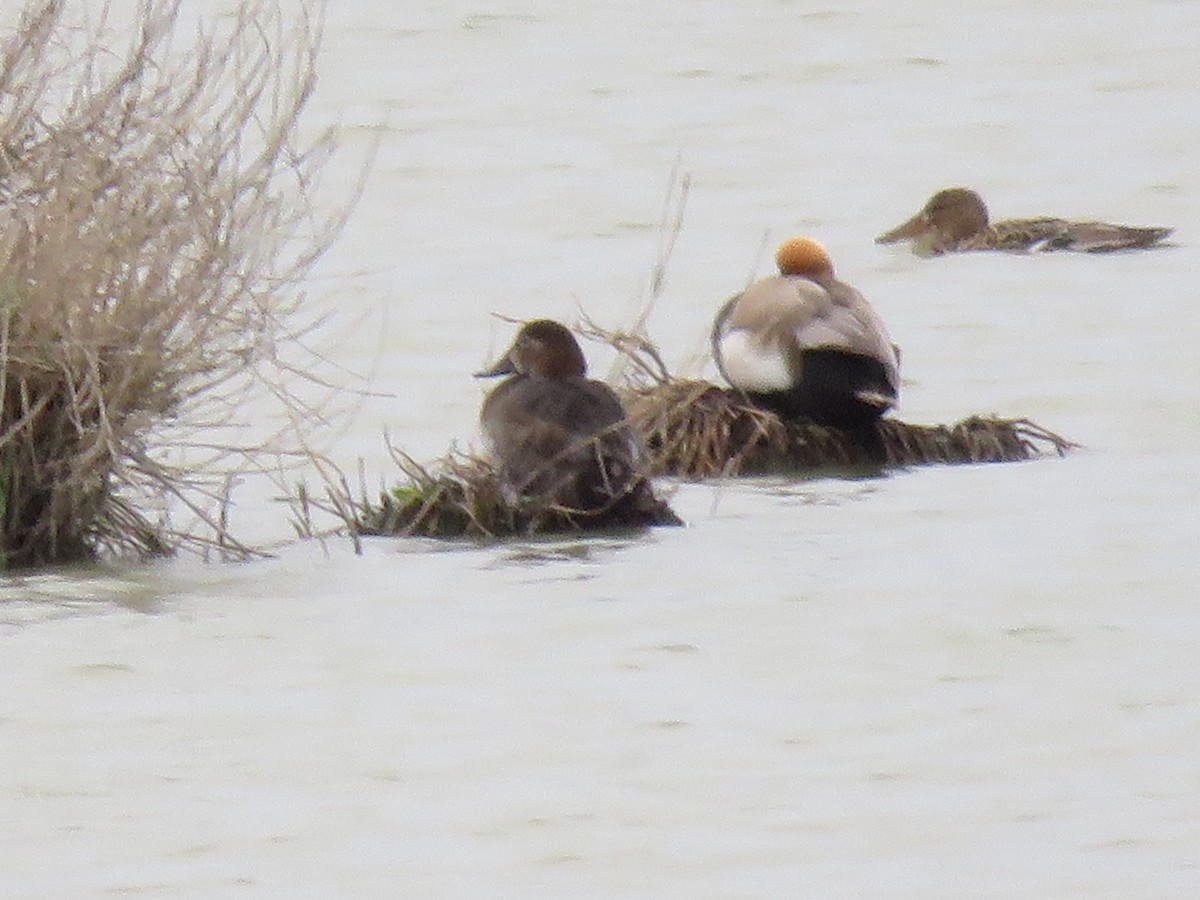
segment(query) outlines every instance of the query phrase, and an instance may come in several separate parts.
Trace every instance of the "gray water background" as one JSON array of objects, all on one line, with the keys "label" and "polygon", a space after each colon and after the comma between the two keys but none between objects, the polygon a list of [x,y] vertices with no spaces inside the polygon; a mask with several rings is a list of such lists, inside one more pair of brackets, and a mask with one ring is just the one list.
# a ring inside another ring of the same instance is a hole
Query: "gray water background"
[{"label": "gray water background", "polygon": [[[273,561],[221,566],[187,558],[152,566],[8,577],[0,586],[1,897],[297,897],[1195,897],[1200,889],[1200,704],[1197,548],[1200,544],[1200,319],[1196,273],[1200,198],[1200,5],[1189,2],[796,3],[777,0],[426,3],[343,0],[330,9],[310,127],[339,123],[345,151],[324,189],[348,192],[377,141],[366,190],[343,237],[311,278],[311,304],[332,314],[319,348],[370,388],[350,429],[315,436],[346,469],[394,478],[382,433],[420,460],[474,445],[481,386],[468,376],[512,335],[491,313],[628,323],[645,296],[672,172],[691,175],[683,226],[648,327],[674,367],[713,377],[701,354],[714,309],[770,263],[760,249],[793,232],[813,234],[829,247],[840,274],[871,298],[904,351],[903,419],[945,423],[976,412],[1029,417],[1085,445],[1068,457],[1017,465],[914,469],[879,479],[664,484],[689,527],[630,536],[472,545],[372,540],[358,558],[345,541],[290,543],[286,512],[266,488],[244,485],[233,526],[281,547]],[[1176,226],[1175,248],[1109,257],[968,255],[929,261],[871,243],[940,186],[975,186],[1000,216],[1059,215]],[[609,359],[587,348],[601,375]]]}]

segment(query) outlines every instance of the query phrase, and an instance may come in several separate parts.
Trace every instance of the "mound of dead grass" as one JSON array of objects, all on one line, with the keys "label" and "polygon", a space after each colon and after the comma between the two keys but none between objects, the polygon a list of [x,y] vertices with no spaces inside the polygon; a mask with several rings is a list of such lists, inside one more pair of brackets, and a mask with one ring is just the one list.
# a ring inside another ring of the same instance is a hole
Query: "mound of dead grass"
[{"label": "mound of dead grass", "polygon": [[[696,380],[669,380],[625,390],[624,400],[629,418],[645,439],[653,460],[651,474],[693,478],[808,473],[828,469],[879,468],[858,443],[844,431],[808,422],[786,420],[749,402],[741,393]],[[909,424],[893,418],[881,419],[879,426],[886,456],[884,465],[898,467],[935,463],[956,464],[1017,461],[1050,454],[1062,455],[1074,444],[1028,420],[973,416],[952,425],[927,426]]]},{"label": "mound of dead grass", "polygon": [[378,500],[349,501],[349,492],[343,489],[334,500],[335,514],[350,526],[354,536],[418,536],[448,538],[495,538],[676,525],[683,524],[666,503],[651,490],[648,483],[637,482],[601,509],[580,510],[558,505],[536,497],[513,499],[503,489],[500,475],[490,460],[452,454],[430,465],[422,465],[398,452],[394,455],[406,481],[380,494]]},{"label": "mound of dead grass", "polygon": [[[109,7],[50,0],[34,0],[11,32],[0,34],[0,564],[26,566],[90,559],[101,553],[152,555],[190,543],[249,553],[228,534],[221,512],[222,482],[233,472],[252,467],[263,443],[187,441],[186,435],[210,426],[237,433],[246,395],[265,386],[283,420],[301,418],[276,347],[298,337],[291,329],[302,277],[332,240],[345,209],[324,220],[314,214],[310,196],[332,144],[329,133],[305,142],[296,138],[301,113],[314,87],[319,28],[310,10],[298,22],[267,3],[244,0],[213,26],[182,26],[180,0],[141,0],[129,24],[109,21]],[[193,520],[186,529],[173,527],[162,511],[180,502]],[[168,448],[180,462],[169,464],[161,442],[169,434]]]},{"label": "mound of dead grass", "polygon": [[[811,475],[823,472],[877,471],[881,468],[846,431],[800,421],[787,421],[748,402],[739,392],[719,388],[705,381],[678,380],[626,390],[625,401],[630,420],[645,438],[651,461],[647,476],[673,476],[687,479],[765,475]],[[404,480],[377,498],[352,500],[347,487],[332,492],[322,506],[348,525],[354,536],[418,536],[448,538],[494,538],[682,523],[662,499],[645,493],[632,504],[620,498],[603,510],[584,512],[528,498],[515,501],[504,492],[498,472],[490,461],[478,457],[451,455],[430,465],[421,465],[401,453],[394,454]],[[1027,420],[972,416],[952,425],[924,426],[886,418],[879,423],[888,467],[940,464],[1010,462],[1063,453],[1075,445]]]}]

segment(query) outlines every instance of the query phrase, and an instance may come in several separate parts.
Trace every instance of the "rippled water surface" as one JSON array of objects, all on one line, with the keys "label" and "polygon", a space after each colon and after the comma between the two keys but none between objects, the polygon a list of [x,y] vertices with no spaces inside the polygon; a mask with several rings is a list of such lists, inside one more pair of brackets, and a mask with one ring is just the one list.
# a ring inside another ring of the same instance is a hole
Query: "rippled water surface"
[{"label": "rippled water surface", "polygon": [[[903,419],[944,423],[978,411],[1029,417],[1085,445],[1069,457],[1016,465],[908,470],[875,480],[778,480],[677,486],[672,503],[690,526],[635,535],[471,545],[375,540],[357,557],[345,542],[285,544],[275,560],[230,566],[185,559],[146,568],[9,577],[0,587],[1,895],[16,897],[1113,897],[1200,897],[1200,576],[1200,326],[1195,249],[1200,241],[1200,4],[1177,2],[800,3],[775,0],[429,3],[337,0],[329,12],[312,127],[339,122],[346,149],[325,188],[351,190],[363,152],[378,142],[364,195],[341,241],[312,276],[311,303],[333,314],[317,344],[384,396],[364,398],[353,429],[319,438],[345,467],[392,479],[383,433],[419,459],[474,444],[481,387],[468,376],[512,334],[488,313],[627,323],[645,295],[672,171],[691,175],[683,227],[648,327],[674,365],[695,371],[717,305],[767,265],[760,248],[796,231],[815,234],[884,316],[904,353]],[[1177,226],[1174,248],[1112,256],[915,258],[871,239],[913,212],[935,188],[962,183],[979,189],[999,216],[1051,214]],[[268,541],[287,539],[287,512],[249,484],[233,524]]]}]

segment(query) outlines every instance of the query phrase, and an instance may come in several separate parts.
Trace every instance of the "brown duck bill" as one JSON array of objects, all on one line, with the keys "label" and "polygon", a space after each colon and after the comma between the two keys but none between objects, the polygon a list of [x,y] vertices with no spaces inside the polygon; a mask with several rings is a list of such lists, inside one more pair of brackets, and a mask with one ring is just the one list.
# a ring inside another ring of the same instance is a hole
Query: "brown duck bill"
[{"label": "brown duck bill", "polygon": [[929,224],[924,212],[920,212],[902,224],[891,230],[882,234],[875,238],[875,244],[888,244],[918,237],[926,231]]}]

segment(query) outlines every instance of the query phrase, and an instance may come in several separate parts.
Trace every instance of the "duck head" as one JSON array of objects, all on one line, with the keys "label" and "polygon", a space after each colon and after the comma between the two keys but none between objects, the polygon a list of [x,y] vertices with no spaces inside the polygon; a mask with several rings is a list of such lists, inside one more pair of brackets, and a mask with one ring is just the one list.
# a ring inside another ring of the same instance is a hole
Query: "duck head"
[{"label": "duck head", "polygon": [[979,234],[987,229],[989,222],[987,209],[981,197],[975,192],[965,188],[957,187],[941,190],[934,194],[917,214],[899,226],[878,236],[874,242],[878,244],[888,244],[906,240],[913,240],[919,244],[947,246]]},{"label": "duck head", "polygon": [[569,329],[554,320],[538,319],[524,324],[506,352],[490,367],[475,373],[475,377],[496,377],[509,374],[530,375],[552,378],[566,378],[586,375],[586,361],[577,341]]}]

